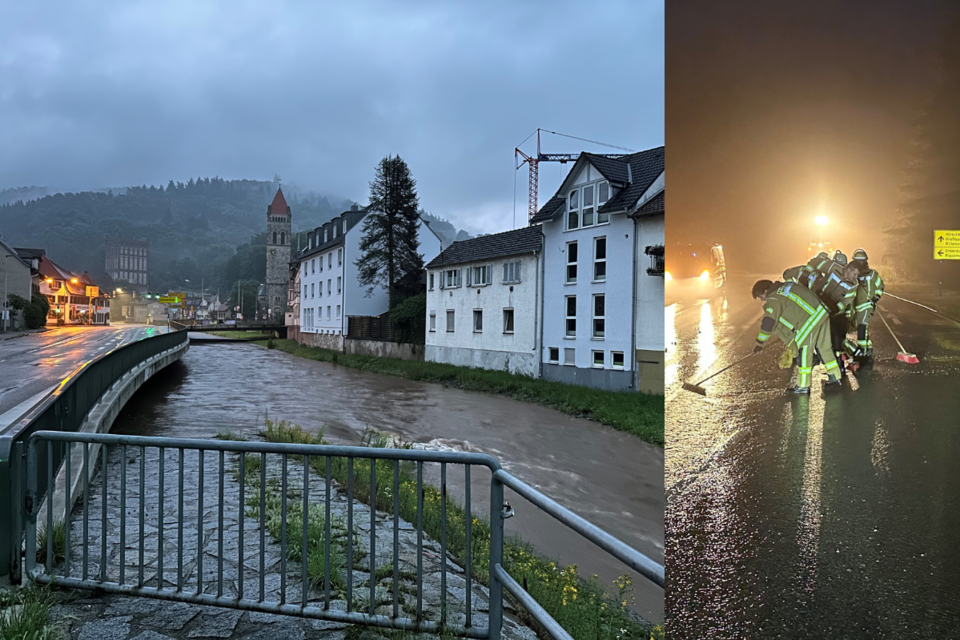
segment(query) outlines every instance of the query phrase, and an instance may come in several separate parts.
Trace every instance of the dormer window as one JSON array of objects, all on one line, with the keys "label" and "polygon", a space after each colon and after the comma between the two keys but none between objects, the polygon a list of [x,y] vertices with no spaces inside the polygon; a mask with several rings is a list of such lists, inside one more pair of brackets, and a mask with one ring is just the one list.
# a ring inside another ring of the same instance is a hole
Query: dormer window
[{"label": "dormer window", "polygon": [[328,231],[325,227],[324,232],[324,242],[327,242],[328,238]]},{"label": "dormer window", "polygon": [[604,204],[609,198],[609,182],[601,182],[598,186],[598,205]]},{"label": "dormer window", "polygon": [[567,229],[575,229],[579,228],[579,189],[574,189],[570,194],[568,200]]},{"label": "dormer window", "polygon": [[603,204],[612,197],[611,188],[608,182],[604,181],[580,186],[571,191],[568,197],[568,205],[566,229],[571,230],[609,223],[609,214],[605,212],[601,213],[597,211],[598,206]]},{"label": "dormer window", "polygon": [[335,238],[337,237],[338,229],[338,225],[335,224],[333,228],[333,238]]}]

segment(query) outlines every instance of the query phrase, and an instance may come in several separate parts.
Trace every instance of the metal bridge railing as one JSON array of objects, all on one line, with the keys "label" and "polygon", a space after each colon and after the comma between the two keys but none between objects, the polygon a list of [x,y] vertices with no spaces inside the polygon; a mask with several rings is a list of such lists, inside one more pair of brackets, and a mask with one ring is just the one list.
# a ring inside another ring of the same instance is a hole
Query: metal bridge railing
[{"label": "metal bridge railing", "polygon": [[[146,597],[400,629],[499,640],[503,621],[504,587],[557,639],[571,638],[503,568],[505,485],[662,587],[664,568],[502,470],[497,460],[486,454],[378,448],[66,433],[40,431],[30,437],[25,574],[37,582]],[[47,543],[45,556],[37,557],[37,518],[44,492],[60,485],[53,459],[61,452],[65,466],[80,465],[87,480],[98,463],[87,451],[99,444],[99,488],[83,482],[81,507],[58,514],[46,508],[44,530],[52,533],[58,520],[65,524],[67,543],[59,559],[53,544]],[[489,530],[474,518],[471,500],[476,469],[489,474]],[[488,580],[489,608],[484,616],[471,590],[477,577]],[[462,602],[449,597],[447,587],[453,573],[466,583]],[[425,602],[424,577],[436,580],[439,573],[439,602]],[[451,479],[463,498],[462,508],[447,497]],[[425,517],[431,517],[435,541],[425,540]],[[434,511],[424,509],[424,500],[439,502],[439,526]],[[450,549],[455,540],[462,569],[452,563]],[[424,472],[439,480],[439,491],[433,490]],[[414,540],[412,555],[400,540]],[[462,474],[448,475],[449,467],[461,468]],[[79,548],[75,548],[70,532],[76,530]]]},{"label": "metal bridge railing", "polygon": [[[14,423],[0,432],[0,514],[11,517],[8,522],[0,523],[0,577],[9,575],[12,582],[20,581],[20,563],[23,534],[24,511],[23,494],[25,488],[27,439],[38,430],[66,432],[78,431],[92,408],[96,405],[105,392],[137,366],[149,359],[189,342],[186,332],[176,332],[156,335],[118,347],[81,366],[63,381],[47,396]],[[56,453],[52,461],[55,466],[61,464],[62,456]],[[47,461],[41,460],[41,478],[45,472]]]}]

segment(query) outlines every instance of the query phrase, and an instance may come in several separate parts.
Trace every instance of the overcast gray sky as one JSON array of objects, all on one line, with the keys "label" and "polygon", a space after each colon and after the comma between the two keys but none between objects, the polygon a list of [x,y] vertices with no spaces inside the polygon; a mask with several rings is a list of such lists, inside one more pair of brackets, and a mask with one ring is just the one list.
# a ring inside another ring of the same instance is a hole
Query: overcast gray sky
[{"label": "overcast gray sky", "polygon": [[[662,0],[583,2],[134,2],[1,3],[0,18],[0,188],[32,184],[69,190],[182,180],[201,175],[270,180],[275,174],[304,187],[365,202],[375,164],[386,154],[400,154],[412,167],[423,207],[477,233],[512,228],[514,207],[514,147],[538,127],[640,150],[661,145],[664,139],[664,9]],[[541,203],[551,196],[568,167],[545,165],[541,168]],[[552,136],[545,139],[545,152],[604,151],[600,147]],[[518,224],[524,223],[527,173],[516,174]]]}]

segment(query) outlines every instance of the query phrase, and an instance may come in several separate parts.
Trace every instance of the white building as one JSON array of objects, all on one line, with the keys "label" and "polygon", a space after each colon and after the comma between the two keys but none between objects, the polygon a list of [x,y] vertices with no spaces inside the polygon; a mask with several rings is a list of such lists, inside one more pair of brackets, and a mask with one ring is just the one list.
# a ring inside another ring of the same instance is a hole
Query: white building
[{"label": "white building", "polygon": [[[612,390],[637,390],[638,350],[636,312],[644,316],[646,312],[638,309],[637,225],[628,215],[636,211],[639,203],[662,189],[664,166],[664,147],[614,158],[582,153],[557,192],[530,221],[542,226],[544,238],[544,273],[541,299],[543,323],[541,349],[542,375],[545,379]],[[662,294],[656,308],[662,314]],[[662,329],[658,348],[663,348]]]},{"label": "white building", "polygon": [[22,312],[15,312],[9,303],[9,296],[16,295],[29,301],[32,297],[32,286],[31,265],[19,255],[17,251],[0,238],[0,287],[4,287],[0,293],[0,331],[24,327]]},{"label": "white building", "polygon": [[427,265],[427,329],[424,356],[427,361],[507,371],[539,378],[539,348],[540,310],[538,305],[543,239],[539,225],[452,243]]},{"label": "white building", "polygon": [[[389,296],[385,288],[377,286],[370,292],[370,287],[359,283],[357,261],[361,256],[359,246],[363,233],[362,221],[368,212],[354,204],[350,210],[308,233],[307,246],[298,257],[300,273],[300,329],[301,341],[310,345],[339,350],[343,348],[343,337],[347,332],[347,316],[379,316],[389,310]],[[432,260],[441,250],[440,239],[421,219],[418,234],[420,252],[425,262]]]},{"label": "white building", "polygon": [[635,352],[637,388],[641,391],[652,393],[663,393],[665,381],[664,376],[665,351],[663,302],[664,298],[664,277],[665,205],[664,175],[662,174],[637,203],[635,211],[630,215],[635,221],[636,256],[636,267],[635,322],[634,331],[636,346]]}]

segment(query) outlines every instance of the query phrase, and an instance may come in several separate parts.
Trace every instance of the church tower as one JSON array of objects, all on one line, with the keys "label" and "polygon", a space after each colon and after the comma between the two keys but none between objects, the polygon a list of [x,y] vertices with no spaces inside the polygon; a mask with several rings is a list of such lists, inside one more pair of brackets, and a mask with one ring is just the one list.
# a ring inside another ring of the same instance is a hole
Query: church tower
[{"label": "church tower", "polygon": [[270,313],[270,321],[283,323],[288,301],[289,264],[291,257],[291,211],[279,187],[272,203],[267,207],[267,244],[266,267],[266,305]]}]

